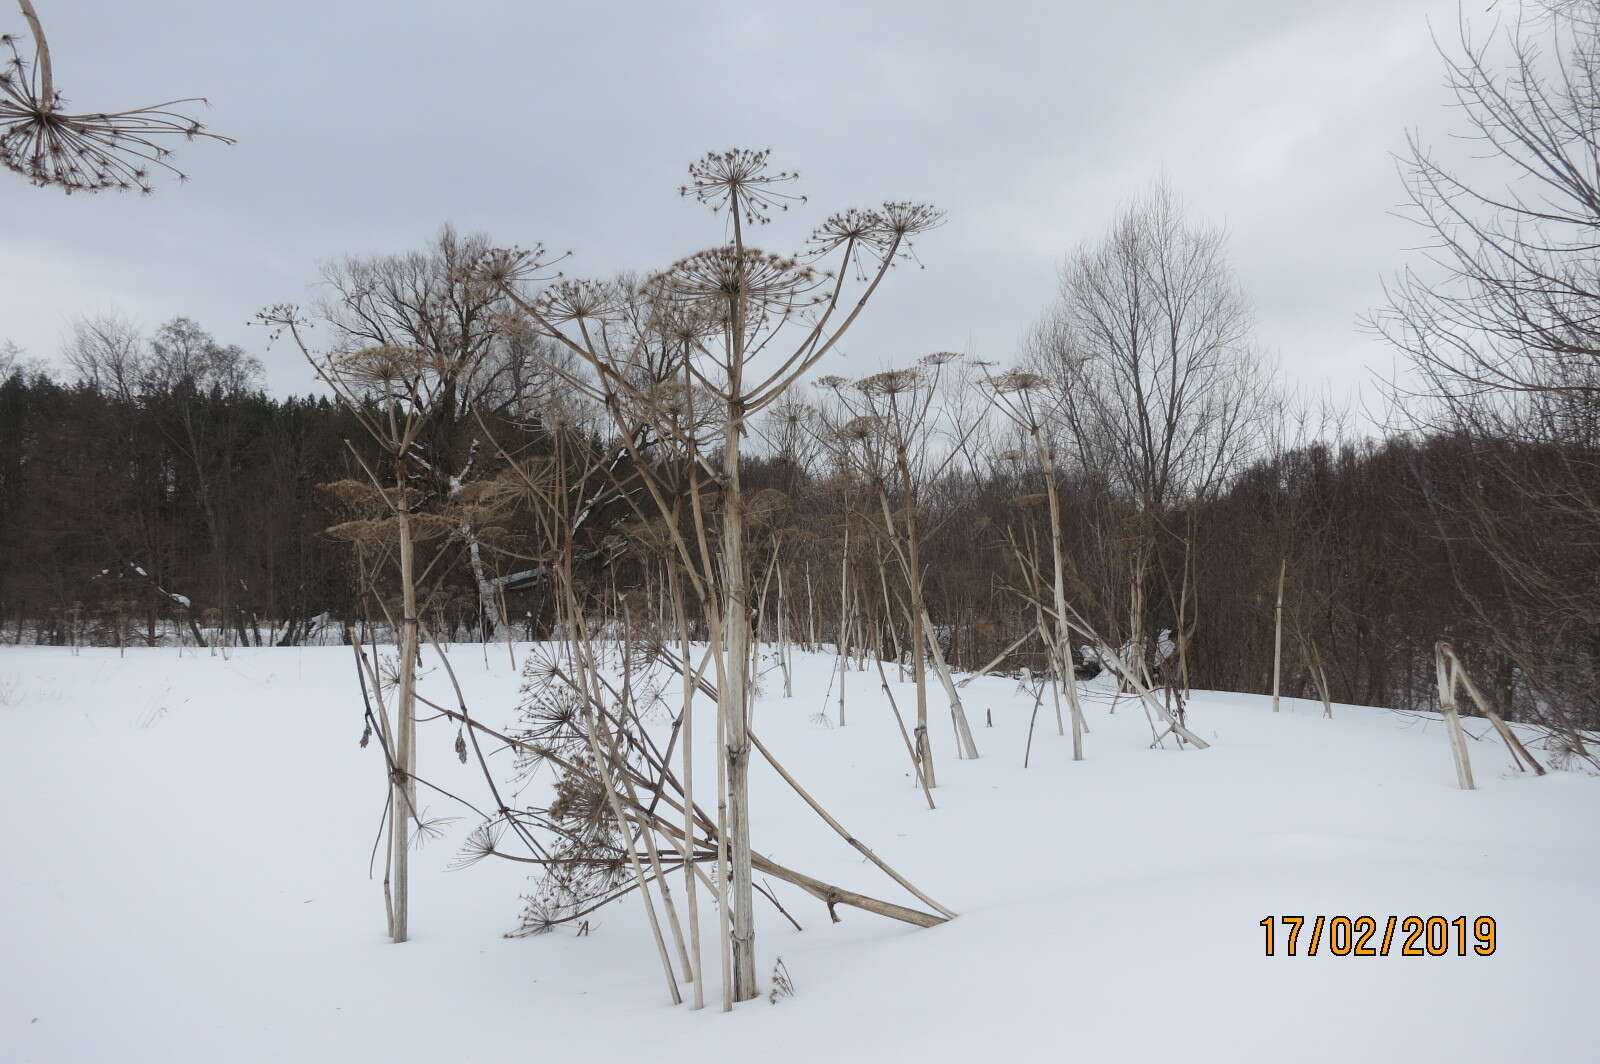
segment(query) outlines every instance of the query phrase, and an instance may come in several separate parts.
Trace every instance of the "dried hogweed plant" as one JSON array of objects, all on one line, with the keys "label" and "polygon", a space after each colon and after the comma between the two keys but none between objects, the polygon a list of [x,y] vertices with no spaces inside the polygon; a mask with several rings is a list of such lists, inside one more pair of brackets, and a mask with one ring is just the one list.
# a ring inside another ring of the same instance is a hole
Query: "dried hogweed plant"
[{"label": "dried hogweed plant", "polygon": [[153,192],[152,170],[163,170],[185,181],[187,176],[170,162],[171,152],[163,141],[209,139],[232,145],[233,139],[208,131],[201,123],[175,109],[187,104],[207,102],[201,97],[183,98],[123,111],[73,114],[66,111],[66,100],[55,86],[50,48],[31,0],[18,0],[35,45],[32,62],[25,58],[16,35],[0,36],[0,43],[10,58],[0,57],[0,163],[40,187],[59,187],[67,192],[112,190]]},{"label": "dried hogweed plant", "polygon": [[[724,242],[681,258],[625,293],[564,279],[541,247],[486,253],[478,273],[582,368],[549,367],[574,392],[608,413],[639,478],[638,505],[653,505],[668,540],[666,574],[684,594],[677,606],[678,650],[662,639],[656,654],[675,661],[685,691],[676,718],[688,734],[696,692],[715,703],[719,754],[713,816],[701,817],[690,782],[692,742],[681,743],[683,786],[672,823],[617,814],[633,800],[627,789],[651,790],[657,779],[672,789],[666,750],[642,780],[627,763],[617,763],[602,740],[631,732],[606,722],[601,708],[609,699],[587,634],[574,630],[567,638],[572,678],[588,715],[589,766],[618,823],[636,891],[649,879],[677,932],[662,873],[678,861],[688,907],[688,941],[697,942],[695,903],[700,861],[714,860],[716,872],[704,881],[719,912],[724,1008],[757,995],[753,871],[766,860],[753,852],[747,771],[753,754],[772,760],[752,734],[750,717],[756,650],[750,607],[757,599],[746,542],[761,520],[741,484],[742,440],[757,414],[782,402],[789,388],[837,347],[891,267],[910,255],[910,241],[941,222],[939,210],[899,202],[836,214],[816,229],[803,252],[783,256],[750,245],[747,232],[805,199],[787,189],[798,175],[771,168],[765,150],[735,149],[708,154],[691,164],[680,194],[723,216]],[[707,627],[707,663],[691,664],[686,615],[691,607]],[[563,911],[587,891],[563,888],[549,893],[541,905]],[[867,900],[871,910],[918,922],[946,919],[950,910],[908,915]],[[632,819],[642,843],[661,832],[663,845],[647,849],[643,863],[627,841]],[[693,974],[697,1007],[704,981],[697,952],[683,968]],[[806,886],[831,902],[845,896]],[[668,950],[656,928],[664,967]]]}]

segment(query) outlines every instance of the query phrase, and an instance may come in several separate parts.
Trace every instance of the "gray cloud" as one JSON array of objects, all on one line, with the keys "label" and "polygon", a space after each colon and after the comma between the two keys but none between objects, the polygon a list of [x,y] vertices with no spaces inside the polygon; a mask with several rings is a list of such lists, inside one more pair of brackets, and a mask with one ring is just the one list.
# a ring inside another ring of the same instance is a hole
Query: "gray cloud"
[{"label": "gray cloud", "polygon": [[[80,109],[137,104],[197,92],[211,95],[210,123],[241,143],[181,147],[190,185],[164,184],[153,198],[64,196],[11,179],[4,187],[5,240],[0,249],[0,335],[52,356],[74,315],[117,309],[147,326],[186,313],[222,337],[261,353],[266,338],[244,324],[266,302],[309,299],[318,261],[345,254],[397,251],[421,244],[445,221],[510,242],[574,249],[579,273],[651,268],[721,238],[714,218],[674,194],[689,159],[712,147],[771,146],[778,165],[800,169],[808,203],[772,227],[769,244],[789,249],[828,211],[892,197],[933,201],[950,212],[947,225],[921,242],[924,270],[902,269],[827,371],[848,372],[951,347],[1005,361],[1054,293],[1056,265],[1073,244],[1100,235],[1123,199],[1163,174],[1199,216],[1228,226],[1232,258],[1259,311],[1259,340],[1282,358],[1291,380],[1347,387],[1389,354],[1355,326],[1418,236],[1386,213],[1401,197],[1390,158],[1410,126],[1444,132],[1450,123],[1427,20],[1449,27],[1456,7],[1441,0],[1348,0],[1342,3],[833,3],[791,4],[416,2],[221,4],[164,0],[151,6],[52,0],[39,4],[56,51],[57,80]],[[263,353],[274,388],[310,387],[299,360],[283,349]]]}]

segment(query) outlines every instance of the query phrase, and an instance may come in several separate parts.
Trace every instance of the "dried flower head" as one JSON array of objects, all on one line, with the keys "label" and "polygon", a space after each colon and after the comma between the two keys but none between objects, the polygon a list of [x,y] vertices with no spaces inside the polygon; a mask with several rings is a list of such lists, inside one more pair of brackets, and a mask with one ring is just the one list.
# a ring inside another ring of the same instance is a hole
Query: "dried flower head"
[{"label": "dried flower head", "polygon": [[775,421],[786,429],[797,429],[805,427],[813,423],[816,417],[816,409],[804,403],[794,400],[789,400],[776,406],[773,412]]},{"label": "dried flower head", "polygon": [[717,406],[713,398],[705,394],[698,386],[692,387],[680,379],[672,378],[650,384],[639,392],[637,400],[642,408],[641,416],[648,414],[675,426],[679,434],[685,438],[698,436],[709,430],[714,431],[721,422]]},{"label": "dried flower head", "polygon": [[726,318],[723,308],[708,304],[673,300],[658,276],[644,294],[649,301],[650,312],[644,326],[644,330],[658,338],[690,348],[696,347],[706,339],[721,332]]},{"label": "dried flower head", "polygon": [[828,279],[827,275],[802,264],[795,259],[750,248],[737,249],[730,244],[699,252],[680,260],[655,278],[665,298],[696,306],[702,313],[727,312],[743,297],[751,314],[772,312],[785,313],[816,303],[815,289]]},{"label": "dried flower head", "polygon": [[864,415],[851,419],[839,428],[838,434],[847,441],[861,442],[881,437],[885,427],[883,418],[871,415]]},{"label": "dried flower head", "polygon": [[939,226],[944,221],[944,213],[931,205],[901,201],[885,203],[878,213],[882,220],[882,227],[877,239],[882,255],[915,259],[913,244],[914,238]]},{"label": "dried flower head", "polygon": [[1048,379],[1038,374],[1019,370],[1013,370],[992,378],[991,385],[997,393],[1024,393],[1046,388],[1049,383]]},{"label": "dried flower head", "polygon": [[591,322],[614,317],[618,309],[618,295],[613,286],[597,280],[558,280],[542,293],[538,303],[539,310],[545,319],[553,323],[570,322]]},{"label": "dried flower head", "polygon": [[885,230],[885,220],[876,210],[852,208],[831,216],[813,231],[807,241],[807,246],[815,253],[824,254],[850,244],[861,245],[875,243],[877,235]]},{"label": "dried flower head", "polygon": [[780,192],[776,187],[797,180],[799,174],[789,171],[768,171],[769,150],[731,149],[727,151],[709,153],[689,166],[689,183],[680,187],[680,194],[697,200],[719,213],[725,210],[735,213],[749,224],[763,224],[770,221],[772,209],[787,210],[791,202],[804,202],[804,196]]},{"label": "dried flower head", "polygon": [[912,239],[942,223],[944,213],[928,205],[905,202],[889,202],[876,209],[851,209],[831,216],[809,236],[807,247],[813,255],[820,256],[843,248],[849,262],[859,274],[864,274],[868,265],[867,256],[871,256],[876,267],[890,258],[914,258]]},{"label": "dried flower head", "polygon": [[373,485],[346,478],[336,481],[319,484],[317,488],[353,510],[376,512],[387,508],[385,493]]},{"label": "dried flower head", "polygon": [[886,220],[877,210],[851,209],[831,216],[808,236],[807,249],[812,256],[819,258],[843,248],[845,266],[853,270],[858,279],[865,279],[870,270],[878,268],[882,265],[882,256],[892,242],[885,239],[888,234]]},{"label": "dried flower head", "polygon": [[530,248],[512,247],[488,249],[469,266],[472,273],[484,282],[498,286],[510,286],[523,281],[551,279],[552,275],[546,272],[553,265],[572,253],[552,257],[541,243]]},{"label": "dried flower head", "polygon": [[508,825],[504,817],[495,817],[484,821],[475,827],[468,835],[456,857],[447,865],[452,871],[469,867],[486,857],[498,852],[499,843]]},{"label": "dried flower head", "polygon": [[378,541],[383,526],[380,521],[359,519],[333,525],[324,530],[326,535],[338,540],[355,543],[369,543]]},{"label": "dried flower head", "polygon": [[921,371],[915,368],[903,368],[885,371],[865,378],[857,382],[855,387],[864,394],[871,396],[891,397],[911,392],[923,383],[924,377]]},{"label": "dried flower head", "polygon": [[901,238],[910,238],[931,230],[942,224],[945,216],[944,212],[928,204],[905,201],[885,202],[879,212],[887,231]]},{"label": "dried flower head", "polygon": [[355,382],[377,385],[413,381],[433,367],[433,357],[420,347],[406,345],[384,344],[331,355],[332,367],[342,376]]},{"label": "dried flower head", "polygon": [[30,24],[35,44],[34,62],[24,60],[14,35],[0,38],[0,163],[38,186],[90,192],[110,189],[151,193],[151,168],[160,168],[186,181],[186,176],[168,161],[172,152],[157,141],[175,136],[190,140],[205,138],[232,145],[235,140],[206,130],[202,124],[172,108],[207,101],[197,96],[119,112],[67,114],[63,96],[54,88],[49,47],[30,4],[23,3],[23,12]]}]

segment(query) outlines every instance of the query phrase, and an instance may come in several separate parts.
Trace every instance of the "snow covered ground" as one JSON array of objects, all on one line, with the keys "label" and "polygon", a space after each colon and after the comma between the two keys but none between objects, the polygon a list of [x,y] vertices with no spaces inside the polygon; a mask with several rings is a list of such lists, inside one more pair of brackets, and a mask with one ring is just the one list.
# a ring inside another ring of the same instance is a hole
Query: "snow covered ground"
[{"label": "snow covered ground", "polygon": [[[1600,1059],[1587,1005],[1600,978],[1595,884],[1600,883],[1600,779],[1568,772],[1519,777],[1494,737],[1471,744],[1480,791],[1459,792],[1439,722],[1386,711],[1288,701],[1277,716],[1263,697],[1199,693],[1190,720],[1212,749],[1152,751],[1142,711],[1091,689],[1086,761],[1074,764],[1046,704],[1027,771],[1021,764],[1030,702],[1010,679],[984,678],[963,691],[982,759],[956,761],[942,692],[931,691],[940,784],[932,813],[913,784],[902,743],[872,674],[850,674],[848,728],[821,720],[832,658],[801,656],[791,700],[773,674],[755,713],[755,730],[843,823],[960,918],[924,931],[845,909],[837,926],[808,895],[773,884],[803,932],[763,905],[757,925],[763,973],[781,956],[797,994],[699,1014],[670,1006],[636,898],[600,912],[586,938],[567,931],[510,941],[527,869],[502,861],[447,871],[469,819],[414,858],[412,943],[385,942],[380,889],[366,868],[384,792],[378,749],[357,747],[362,722],[347,648],[204,651],[0,649],[0,1060],[7,1062],[499,1061],[556,1059],[765,1060],[1586,1061]],[[1264,957],[1261,918],[1270,914],[1495,916],[1499,949],[1490,957]],[[887,899],[909,900],[807,810],[762,763],[753,768],[756,846],[783,863]],[[492,725],[512,722],[517,683],[504,646],[454,650],[473,710]],[[476,797],[482,780],[453,758],[454,728],[423,726],[422,774]]]}]

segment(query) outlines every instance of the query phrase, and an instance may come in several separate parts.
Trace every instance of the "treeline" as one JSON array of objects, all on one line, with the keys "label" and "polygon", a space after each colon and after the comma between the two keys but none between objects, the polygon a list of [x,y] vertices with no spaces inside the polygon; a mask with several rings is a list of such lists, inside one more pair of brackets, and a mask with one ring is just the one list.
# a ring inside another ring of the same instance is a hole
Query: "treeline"
[{"label": "treeline", "polygon": [[[1079,474],[1061,478],[1069,598],[1114,645],[1130,639],[1128,547],[1140,522],[1153,522],[1156,544],[1141,628],[1157,640],[1188,626],[1187,682],[1194,687],[1263,692],[1271,689],[1277,580],[1284,573],[1283,693],[1317,698],[1319,667],[1334,701],[1421,707],[1434,699],[1433,643],[1450,638],[1467,657],[1479,682],[1502,704],[1524,709],[1559,699],[1593,727],[1593,703],[1569,695],[1600,670],[1600,638],[1562,619],[1500,560],[1481,523],[1516,521],[1521,550],[1569,573],[1574,597],[1595,596],[1600,546],[1527,503],[1527,487],[1575,469],[1573,453],[1451,434],[1425,438],[1303,447],[1256,462],[1210,499],[1143,515],[1101,478]],[[348,411],[324,397],[279,397],[187,379],[119,394],[102,383],[62,383],[42,373],[15,372],[0,387],[0,631],[9,642],[136,644],[168,641],[291,644],[379,614],[357,581],[354,546],[325,532],[351,515],[322,485],[363,478],[359,428]],[[763,638],[838,644],[843,602],[861,623],[849,640],[891,659],[911,641],[903,617],[904,581],[895,580],[861,480],[819,458],[806,467],[780,451],[750,465],[746,488],[757,493],[750,565],[764,594],[756,606]],[[1017,642],[1001,668],[1047,668],[1047,650],[1026,593],[1028,545],[1050,540],[1040,476],[992,454],[920,491],[926,604],[952,666],[975,670]],[[584,529],[593,564],[587,575],[602,613],[633,607],[641,619],[667,608],[648,540],[619,496],[626,476],[612,473],[589,490],[612,499]],[[519,638],[548,636],[553,617],[535,571],[537,533],[525,515],[500,511],[479,555]],[[424,544],[431,569],[429,609],[453,635],[495,635],[463,538],[446,534]],[[1519,648],[1536,643],[1560,658],[1560,685],[1542,688]],[[536,433],[502,424],[525,454]],[[487,445],[464,438],[459,453]]]},{"label": "treeline", "polygon": [[90,383],[63,384],[41,374],[16,373],[0,385],[0,612],[14,642],[29,637],[51,643],[164,639],[176,623],[195,634],[227,630],[238,643],[295,641],[319,613],[350,614],[354,608],[347,550],[319,534],[332,520],[314,485],[348,475],[353,464],[342,440],[355,434],[349,415],[326,399],[271,398],[256,390],[207,389],[189,380],[121,396]]},{"label": "treeline", "polygon": [[[352,411],[328,397],[272,397],[259,388],[260,363],[236,347],[219,345],[195,323],[180,317],[146,341],[115,320],[81,322],[68,355],[80,379],[63,383],[36,365],[16,365],[0,383],[0,641],[60,644],[157,644],[177,639],[193,644],[290,645],[312,638],[341,638],[345,620],[375,620],[373,603],[362,600],[351,546],[325,532],[349,514],[323,486],[362,478],[373,451]],[[435,424],[417,454],[432,447],[441,465],[470,463],[472,429],[458,415]],[[453,633],[483,630],[471,595],[454,601],[455,582],[444,578],[434,607]],[[538,432],[498,421],[501,439],[525,452]]]},{"label": "treeline", "polygon": [[[1600,725],[1593,683],[1600,675],[1600,643],[1586,613],[1600,597],[1600,546],[1589,533],[1582,492],[1600,492],[1600,465],[1577,450],[1456,434],[1304,446],[1251,464],[1211,500],[1183,503],[1149,519],[1095,476],[1063,478],[1064,555],[1070,560],[1068,597],[1094,629],[1114,645],[1127,645],[1136,627],[1147,633],[1148,653],[1168,682],[1178,683],[1174,631],[1188,632],[1186,679],[1191,687],[1263,693],[1272,691],[1277,593],[1283,576],[1282,693],[1359,704],[1423,708],[1436,704],[1435,643],[1451,641],[1486,694],[1524,720],[1567,716],[1581,728]],[[1039,477],[1010,475],[1001,468],[982,478],[954,476],[925,495],[927,601],[953,663],[974,670],[1038,626],[1027,596],[1027,543],[1050,543]],[[766,485],[795,492],[773,523],[765,555],[789,570],[790,593],[807,576],[830,627],[837,615],[843,491],[837,480],[817,480],[768,466]],[[851,548],[855,606],[882,624],[897,590],[877,591],[880,559],[872,549]],[[1145,519],[1154,522],[1157,543],[1141,620],[1131,619],[1129,547]],[[1031,636],[1007,659],[1006,669],[1049,667],[1044,640]],[[1543,573],[1569,573],[1565,580],[1538,582],[1524,571],[1531,558]],[[807,631],[802,614],[788,621],[789,632]]]}]

